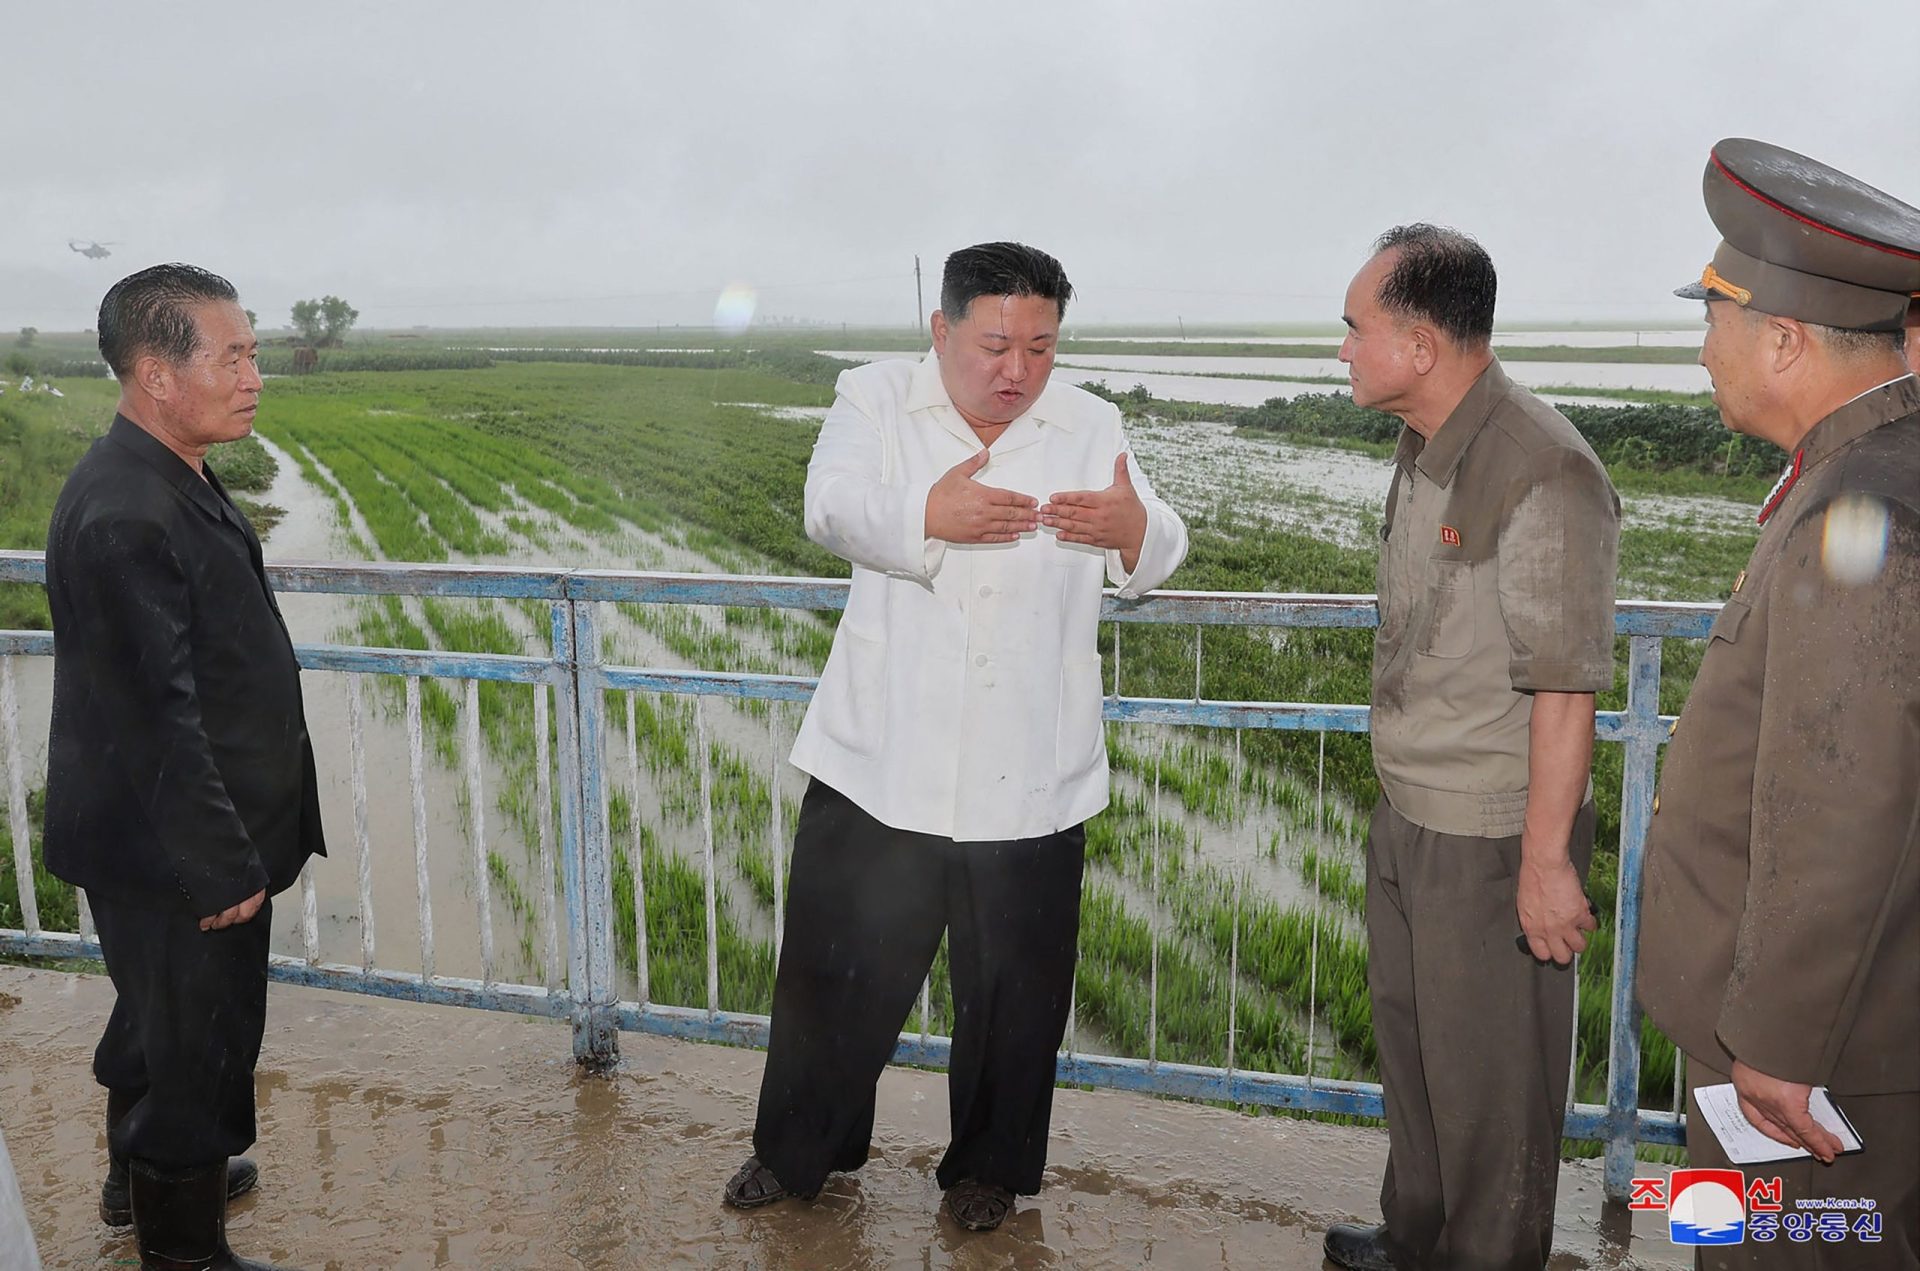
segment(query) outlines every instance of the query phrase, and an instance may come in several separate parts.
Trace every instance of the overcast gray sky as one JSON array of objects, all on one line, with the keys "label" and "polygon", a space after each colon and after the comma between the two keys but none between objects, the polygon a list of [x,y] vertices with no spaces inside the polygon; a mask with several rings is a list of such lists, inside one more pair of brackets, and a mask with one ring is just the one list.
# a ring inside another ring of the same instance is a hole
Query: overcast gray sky
[{"label": "overcast gray sky", "polygon": [[[1058,254],[1082,296],[1070,317],[1082,321],[1337,320],[1344,287],[1378,230],[1412,218],[1450,223],[1480,236],[1499,266],[1503,320],[1693,319],[1697,307],[1664,298],[1710,256],[1716,237],[1699,204],[1699,175],[1710,143],[1729,134],[1778,141],[1920,203],[1920,5],[1846,0],[1378,3],[738,4],[331,3],[313,6],[114,2],[29,5],[0,35],[0,118],[8,122],[0,190],[0,327],[83,328],[112,280],[157,260],[188,259],[230,276],[267,328],[283,323],[292,300],[334,292],[361,308],[363,326],[707,323],[728,283],[754,287],[761,317],[913,323],[912,255],[928,267],[930,308],[944,253],[976,240],[1017,237]],[[109,260],[89,260],[69,250],[68,239],[118,241]]]}]

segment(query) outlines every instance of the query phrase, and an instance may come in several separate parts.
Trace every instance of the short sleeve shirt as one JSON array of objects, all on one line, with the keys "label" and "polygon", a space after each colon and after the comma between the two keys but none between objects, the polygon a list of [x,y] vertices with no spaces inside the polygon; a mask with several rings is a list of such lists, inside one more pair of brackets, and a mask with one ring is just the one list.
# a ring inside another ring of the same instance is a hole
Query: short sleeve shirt
[{"label": "short sleeve shirt", "polygon": [[1537,691],[1599,692],[1612,686],[1615,582],[1620,503],[1600,461],[1565,417],[1511,380],[1495,360],[1429,441],[1409,428],[1400,436],[1376,582],[1380,620],[1373,659],[1372,730],[1375,767],[1388,801],[1408,820],[1441,833],[1497,838],[1520,833],[1525,817],[1532,694]]}]

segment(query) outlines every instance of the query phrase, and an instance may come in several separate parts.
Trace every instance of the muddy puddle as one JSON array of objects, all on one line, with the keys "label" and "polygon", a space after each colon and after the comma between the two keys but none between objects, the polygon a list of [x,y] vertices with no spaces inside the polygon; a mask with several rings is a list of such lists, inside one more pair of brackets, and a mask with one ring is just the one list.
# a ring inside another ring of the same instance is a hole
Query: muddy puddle
[{"label": "muddy puddle", "polygon": [[[828,1268],[1320,1268],[1319,1237],[1327,1221],[1375,1216],[1386,1138],[1380,1129],[1338,1127],[1103,1091],[1057,1091],[1044,1185],[995,1234],[969,1235],[941,1215],[933,1171],[948,1135],[944,1076],[892,1068],[880,1080],[874,1151],[863,1170],[832,1177],[819,1199],[740,1214],[719,1203],[719,1186],[747,1153],[762,1062],[760,1053],[623,1034],[623,1066],[608,1078],[582,1077],[569,1060],[565,1025],[273,986],[258,1082],[260,1188],[231,1207],[229,1237],[240,1253],[312,1268],[615,1270],[674,1267]],[[114,1265],[132,1256],[131,1240],[100,1226],[93,1208],[106,1152],[87,1060],[113,996],[105,978],[0,967],[0,1115],[41,1256],[49,1267]],[[1602,1209],[1598,1161],[1563,1166],[1554,1269],[1685,1266],[1647,1217]]]}]

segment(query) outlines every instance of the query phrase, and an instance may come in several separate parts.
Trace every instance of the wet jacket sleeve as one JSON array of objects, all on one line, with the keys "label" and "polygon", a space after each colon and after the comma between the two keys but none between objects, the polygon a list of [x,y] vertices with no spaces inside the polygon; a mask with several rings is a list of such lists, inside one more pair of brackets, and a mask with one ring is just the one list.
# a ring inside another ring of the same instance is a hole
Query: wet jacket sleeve
[{"label": "wet jacket sleeve", "polygon": [[1498,550],[1498,599],[1511,654],[1508,667],[1511,686],[1521,692],[1600,692],[1612,687],[1615,587],[1619,537],[1619,501],[1603,469],[1589,454],[1570,447],[1552,447],[1531,455],[1506,492]]},{"label": "wet jacket sleeve", "polygon": [[945,544],[925,535],[927,495],[941,474],[920,474],[904,484],[886,481],[886,443],[882,424],[855,382],[844,372],[836,385],[836,399],[823,424],[812,455],[805,484],[804,521],[808,538],[847,561],[882,573],[929,581],[944,557]]},{"label": "wet jacket sleeve", "polygon": [[1119,434],[1119,452],[1127,455],[1130,480],[1147,513],[1147,526],[1135,568],[1130,574],[1125,570],[1119,550],[1107,550],[1106,557],[1108,579],[1118,588],[1120,597],[1131,599],[1162,585],[1185,558],[1188,547],[1187,531],[1181,516],[1155,494],[1152,484],[1141,466],[1138,454],[1128,445],[1123,428]]},{"label": "wet jacket sleeve", "polygon": [[76,531],[65,581],[76,622],[84,633],[82,655],[91,689],[90,708],[104,721],[113,740],[110,755],[100,757],[125,779],[197,917],[211,917],[265,889],[269,877],[227,792],[204,729],[188,640],[192,601],[185,567],[175,553],[162,525],[125,518],[93,520]]},{"label": "wet jacket sleeve", "polygon": [[1750,857],[1745,905],[1716,1031],[1733,1056],[1777,1078],[1814,1084],[1828,1082],[1854,1024],[1862,991],[1871,978],[1913,973],[1890,954],[1890,936],[1913,922],[1916,782],[1920,764],[1920,518],[1905,508],[1855,497],[1879,526],[1836,527],[1833,508],[1796,526],[1767,582],[1769,611],[1764,688],[1754,775]]}]

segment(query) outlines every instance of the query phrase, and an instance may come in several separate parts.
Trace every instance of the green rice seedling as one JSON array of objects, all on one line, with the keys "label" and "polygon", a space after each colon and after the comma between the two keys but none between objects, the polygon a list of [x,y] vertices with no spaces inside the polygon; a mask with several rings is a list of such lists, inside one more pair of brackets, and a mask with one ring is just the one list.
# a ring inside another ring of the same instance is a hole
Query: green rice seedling
[{"label": "green rice seedling", "polygon": [[[707,1004],[706,952],[707,930],[703,878],[698,870],[677,855],[662,848],[649,825],[641,825],[641,857],[644,874],[651,1000],[666,1004],[701,1007]],[[766,1014],[771,1008],[775,964],[770,943],[744,937],[733,918],[730,901],[723,891],[716,898],[720,1009]],[[637,935],[633,920],[635,887],[634,861],[623,843],[615,847],[613,867],[616,949],[624,967],[637,968]]]},{"label": "green rice seedling", "polygon": [[[1143,1057],[1150,1053],[1169,1061],[1219,1065],[1225,1062],[1227,1020],[1221,1006],[1228,996],[1221,971],[1190,956],[1179,942],[1162,939],[1156,952],[1151,925],[1128,912],[1118,894],[1096,882],[1085,889],[1081,905],[1080,960],[1076,981],[1078,1014],[1113,1043],[1118,1054]],[[1304,1046],[1271,1003],[1250,996],[1240,999],[1236,1063],[1245,1069],[1294,1072],[1304,1057]],[[1156,1008],[1149,1002],[1156,963],[1159,989]]]},{"label": "green rice seedling", "polygon": [[22,928],[24,911],[21,901],[13,854],[15,850],[26,851],[29,858],[33,892],[40,921],[45,930],[78,931],[77,890],[48,872],[45,865],[41,839],[44,820],[45,789],[32,789],[26,795],[27,844],[15,844],[12,837],[11,816],[0,817],[0,927]]},{"label": "green rice seedling", "polygon": [[1357,916],[1365,913],[1366,881],[1352,861],[1336,854],[1311,847],[1302,850],[1299,861],[1299,874],[1319,893]]},{"label": "green rice seedling", "polygon": [[379,430],[380,439],[389,447],[448,483],[468,504],[493,512],[506,512],[513,506],[501,482],[469,461],[465,456],[470,450],[456,443],[464,439],[430,431],[421,421],[401,420]]}]

